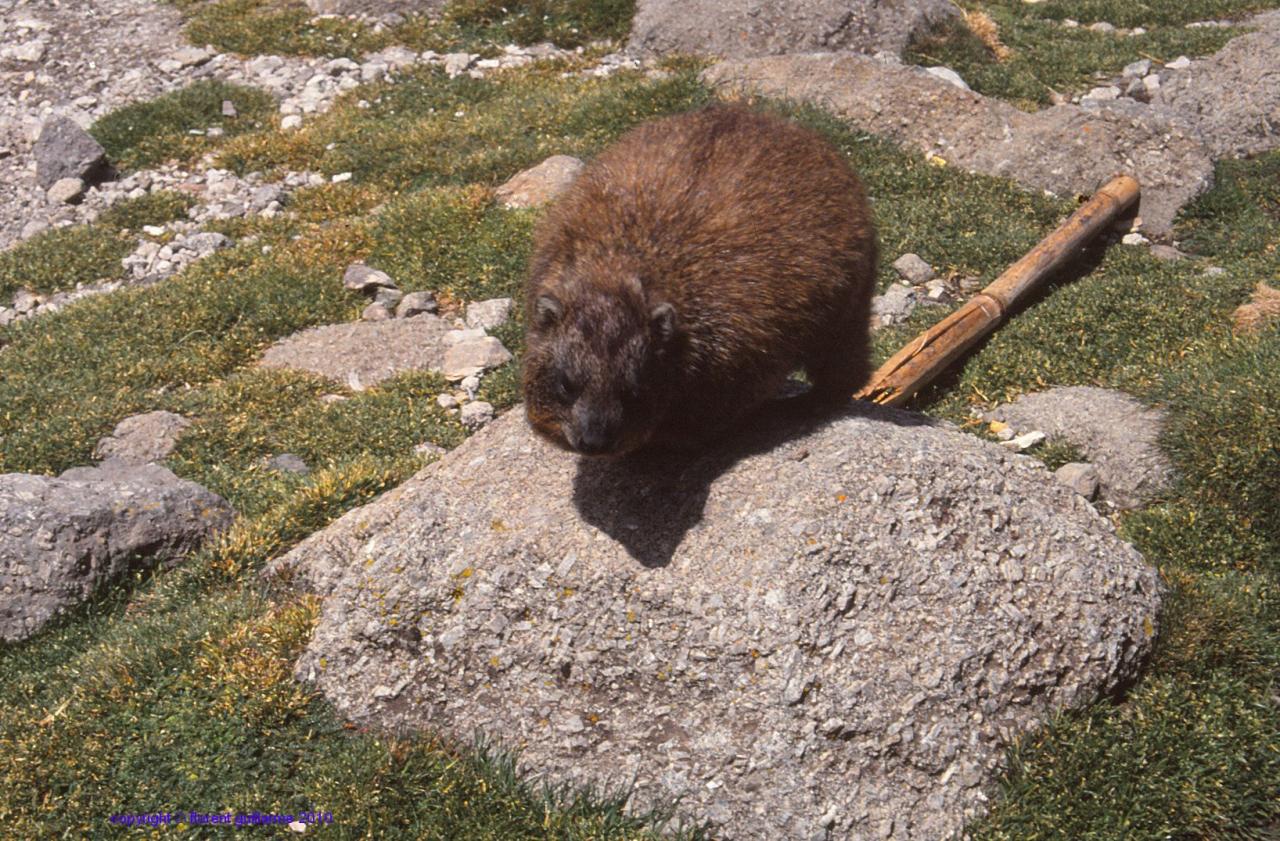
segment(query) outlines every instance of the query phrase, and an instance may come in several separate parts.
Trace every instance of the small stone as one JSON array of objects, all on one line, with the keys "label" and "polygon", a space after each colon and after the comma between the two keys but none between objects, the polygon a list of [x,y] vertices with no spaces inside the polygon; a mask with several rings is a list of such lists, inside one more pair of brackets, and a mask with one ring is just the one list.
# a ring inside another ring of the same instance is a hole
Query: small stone
[{"label": "small stone", "polygon": [[374,294],[378,288],[386,288],[393,289],[398,288],[394,281],[384,272],[372,268],[362,263],[353,263],[345,270],[343,278],[344,287],[349,290],[367,294]]},{"label": "small stone", "polygon": [[1088,28],[1089,30],[1100,33],[1113,33],[1117,28],[1111,23],[1103,21],[1092,23]]},{"label": "small stone", "polygon": [[1186,255],[1175,247],[1164,244],[1155,244],[1150,247],[1150,254],[1157,259],[1168,262],[1178,261],[1186,258]]},{"label": "small stone", "polygon": [[12,307],[14,311],[20,315],[25,315],[35,310],[44,300],[42,297],[28,289],[20,288],[14,295],[12,302]]},{"label": "small stone", "polygon": [[375,293],[374,302],[387,308],[389,312],[394,313],[398,305],[404,296],[404,293],[398,289],[388,288],[378,288]]},{"label": "small stone", "polygon": [[1047,437],[1045,433],[1037,430],[1023,434],[1002,442],[1002,446],[1019,452],[1024,451],[1043,442]]},{"label": "small stone", "polygon": [[1174,60],[1165,64],[1166,68],[1174,70],[1181,70],[1190,67],[1192,62],[1187,56],[1182,55]]},{"label": "small stone", "polygon": [[511,298],[497,298],[467,305],[465,321],[468,327],[492,330],[506,323],[510,316],[513,303]]},{"label": "small stone", "polygon": [[1148,95],[1154,94],[1160,87],[1160,78],[1158,74],[1154,73],[1150,73],[1142,78],[1142,83]]},{"label": "small stone", "polygon": [[948,67],[942,66],[933,66],[925,68],[926,72],[931,75],[954,86],[964,90],[970,90],[970,88],[960,75],[955,71]]},{"label": "small stone", "polygon": [[1073,462],[1064,465],[1054,472],[1056,478],[1088,500],[1093,500],[1097,494],[1099,486],[1099,478],[1096,468],[1091,464],[1080,462]]},{"label": "small stone", "polygon": [[335,173],[331,178],[331,182],[335,184],[346,182],[352,180],[353,176],[352,172]]},{"label": "small stone", "polygon": [[182,241],[183,247],[195,252],[197,257],[205,257],[219,250],[227,248],[233,244],[230,238],[220,232],[202,232],[187,236]]},{"label": "small stone", "polygon": [[393,318],[393,312],[382,304],[374,302],[366,306],[362,312],[362,319],[366,321],[384,321]]},{"label": "small stone", "polygon": [[892,265],[896,272],[906,281],[914,285],[920,285],[932,279],[935,275],[933,268],[915,253],[907,253],[898,258]]},{"label": "small stone", "polygon": [[1126,245],[1135,245],[1135,246],[1148,244],[1149,240],[1141,234],[1134,232],[1126,234],[1122,237],[1121,242]]},{"label": "small stone", "polygon": [[215,53],[207,49],[200,47],[189,46],[180,48],[169,54],[169,59],[177,64],[180,69],[202,65],[210,61]]},{"label": "small stone", "polygon": [[940,279],[929,280],[925,285],[926,299],[932,302],[944,302],[949,296],[949,291],[947,287],[946,282]]},{"label": "small stone", "polygon": [[502,365],[510,361],[512,356],[499,340],[493,337],[484,336],[466,339],[453,344],[446,351],[442,367],[444,376],[451,381],[459,381],[465,378]]},{"label": "small stone", "polygon": [[456,409],[460,403],[453,395],[445,393],[447,394],[440,394],[436,399],[437,404],[442,408],[446,410]]},{"label": "small stone", "polygon": [[467,400],[473,399],[480,386],[480,378],[474,374],[463,378],[459,384],[463,391]]},{"label": "small stone", "polygon": [[429,291],[420,291],[406,294],[397,305],[395,314],[397,318],[406,318],[425,313],[437,313],[438,305],[434,294]]},{"label": "small stone", "polygon": [[467,403],[461,408],[460,419],[464,427],[472,430],[480,428],[493,420],[494,416],[494,407],[487,402],[481,401]]},{"label": "small stone", "polygon": [[47,197],[52,202],[60,204],[69,204],[78,203],[85,193],[85,183],[79,178],[61,178],[53,184],[47,191]]},{"label": "small stone", "polygon": [[303,459],[296,455],[291,453],[283,453],[272,457],[267,463],[267,468],[278,471],[299,474],[306,474],[310,472],[310,469]]},{"label": "small stone", "polygon": [[167,228],[162,225],[144,225],[142,228],[142,232],[148,236],[157,237],[163,236],[167,232]]},{"label": "small stone", "polygon": [[44,57],[46,46],[45,42],[40,40],[33,40],[15,46],[4,51],[16,61],[25,62],[38,62]]},{"label": "small stone", "polygon": [[361,80],[365,82],[371,82],[376,81],[384,77],[388,73],[388,68],[387,64],[380,62],[368,61],[360,66],[360,72]]},{"label": "small stone", "polygon": [[432,456],[441,456],[448,452],[445,448],[429,441],[418,444],[413,448],[416,455],[425,457]]},{"label": "small stone", "polygon": [[302,125],[302,116],[295,114],[291,114],[283,117],[281,121],[281,128],[284,130],[292,130],[298,128]]},{"label": "small stone", "polygon": [[1096,87],[1092,88],[1082,99],[1098,101],[1113,101],[1119,98],[1121,94],[1121,90],[1115,85]]},{"label": "small stone", "polygon": [[1142,59],[1124,66],[1122,73],[1125,78],[1138,78],[1143,77],[1149,74],[1152,62],[1148,59]]},{"label": "small stone", "polygon": [[879,326],[885,326],[905,321],[913,313],[917,303],[917,295],[915,289],[900,283],[890,284],[890,286],[883,295],[877,296],[872,300],[872,313],[877,316]]},{"label": "small stone", "polygon": [[538,207],[544,205],[558,196],[571,184],[584,166],[583,162],[577,158],[565,155],[556,155],[548,158],[536,166],[518,173],[495,190],[495,198],[507,208],[519,208]]},{"label": "small stone", "polygon": [[443,58],[444,69],[450,77],[456,76],[464,72],[471,67],[475,57],[468,53],[462,52],[446,54]]}]

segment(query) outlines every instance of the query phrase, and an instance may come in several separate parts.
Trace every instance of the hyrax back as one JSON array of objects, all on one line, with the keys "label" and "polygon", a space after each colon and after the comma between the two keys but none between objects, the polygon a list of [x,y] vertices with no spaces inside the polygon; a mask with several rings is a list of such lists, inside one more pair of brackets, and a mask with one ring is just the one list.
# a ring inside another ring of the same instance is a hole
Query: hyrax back
[{"label": "hyrax back", "polygon": [[718,106],[642,124],[628,133],[589,164],[538,225],[526,294],[528,336],[523,375],[526,410],[533,428],[560,446],[590,455],[619,455],[647,445],[695,445],[723,432],[777,392],[791,371],[804,367],[818,397],[843,401],[869,377],[868,324],[876,261],[875,235],[863,187],[842,156],[817,134],[786,120],[737,107]]}]

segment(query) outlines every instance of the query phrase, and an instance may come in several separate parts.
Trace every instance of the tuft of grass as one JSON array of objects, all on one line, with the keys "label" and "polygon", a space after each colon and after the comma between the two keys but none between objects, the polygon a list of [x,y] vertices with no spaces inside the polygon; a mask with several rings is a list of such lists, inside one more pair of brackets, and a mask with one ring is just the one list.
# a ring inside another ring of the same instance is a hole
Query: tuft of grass
[{"label": "tuft of grass", "polygon": [[605,39],[620,41],[628,34],[635,7],[635,0],[456,0],[446,6],[440,22],[435,25],[437,34],[442,27],[446,32],[453,31],[458,42],[482,45],[501,45],[510,43],[527,45],[549,41],[562,48],[574,48]]},{"label": "tuft of grass", "polygon": [[[1174,4],[1128,3],[1121,0],[1055,1],[1034,5],[1017,0],[967,0],[962,5],[963,16],[950,18],[911,44],[903,55],[907,62],[922,65],[944,65],[953,69],[977,92],[1010,100],[1020,107],[1032,110],[1050,103],[1054,93],[1068,95],[1083,92],[1103,78],[1116,77],[1125,65],[1144,57],[1165,63],[1181,55],[1205,55],[1216,51],[1241,32],[1233,28],[1185,28],[1186,23],[1208,19],[1239,18],[1251,12],[1279,5],[1273,0],[1214,0]],[[1092,22],[1108,22],[1118,27],[1147,29],[1142,36],[1123,36],[1086,29]],[[1069,29],[1060,22],[1069,17],[1082,25]]]},{"label": "tuft of grass", "polygon": [[362,53],[379,49],[386,44],[386,38],[360,22],[336,17],[315,18],[300,0],[178,0],[174,2],[187,16],[185,34],[192,43],[213,45],[221,51],[250,55],[308,55],[358,58]]},{"label": "tuft of grass", "polygon": [[[273,98],[264,91],[214,80],[203,80],[153,100],[128,105],[111,112],[94,123],[89,131],[105,148],[110,161],[119,169],[131,170],[152,166],[169,160],[190,161],[216,147],[224,139],[274,124],[275,107]],[[233,102],[237,113],[234,117],[223,116],[222,108],[223,101]],[[222,130],[222,138],[211,138],[205,133],[210,127]]]},{"label": "tuft of grass", "polygon": [[135,199],[126,199],[118,202],[100,214],[97,221],[101,226],[136,231],[147,225],[162,225],[168,222],[187,218],[187,211],[196,204],[196,198],[188,193],[174,190],[161,190],[146,194]]},{"label": "tuft of grass", "polygon": [[134,248],[134,240],[122,234],[117,226],[110,223],[49,229],[0,254],[0,305],[7,305],[9,297],[21,287],[44,293],[69,290],[78,284],[112,279],[122,276],[124,270],[121,261]]}]

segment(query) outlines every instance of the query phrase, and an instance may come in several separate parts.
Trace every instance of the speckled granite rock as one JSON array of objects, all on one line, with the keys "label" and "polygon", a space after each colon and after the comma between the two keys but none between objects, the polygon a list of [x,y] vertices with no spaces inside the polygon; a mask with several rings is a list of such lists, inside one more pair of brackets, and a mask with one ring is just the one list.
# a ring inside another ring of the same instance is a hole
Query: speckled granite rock
[{"label": "speckled granite rock", "polygon": [[129,570],[144,559],[149,563],[173,562],[230,523],[233,513],[224,499],[158,465],[131,466],[111,461],[97,467],[76,468],[57,478],[25,474],[0,474],[0,640],[13,641],[29,637],[65,609],[90,597],[99,587]]},{"label": "speckled granite rock", "polygon": [[864,406],[819,422],[771,408],[747,434],[702,457],[582,463],[533,437],[518,409],[508,413],[407,483],[304,541],[268,570],[327,595],[313,639],[295,667],[351,719],[421,729],[466,741],[478,729],[521,752],[523,767],[554,780],[635,785],[634,806],[680,798],[682,811],[726,838],[944,838],[981,810],[1009,740],[1066,707],[1085,703],[1132,677],[1151,647],[1162,592],[1157,573],[1085,502],[1036,461],[906,413]]}]

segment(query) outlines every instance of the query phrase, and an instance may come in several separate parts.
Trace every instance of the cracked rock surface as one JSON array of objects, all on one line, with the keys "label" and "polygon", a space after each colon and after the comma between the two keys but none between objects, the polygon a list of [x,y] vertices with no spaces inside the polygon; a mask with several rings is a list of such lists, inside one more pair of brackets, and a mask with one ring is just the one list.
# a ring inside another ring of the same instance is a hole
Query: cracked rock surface
[{"label": "cracked rock surface", "polygon": [[633,806],[679,796],[682,811],[727,838],[945,838],[982,811],[1009,741],[1065,708],[1086,703],[1132,678],[1151,648],[1162,594],[1158,576],[1091,506],[1036,461],[910,414],[864,405],[824,419],[799,419],[786,408],[770,407],[744,435],[697,459],[671,456],[581,462],[532,436],[519,409],[508,413],[401,486],[307,539],[270,568],[326,596],[315,635],[295,667],[350,718],[391,727],[408,726],[468,742],[476,729],[521,750],[523,767],[554,780],[635,786]]}]

